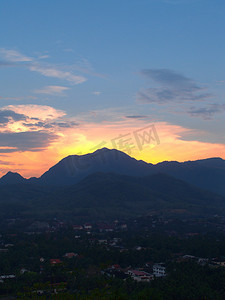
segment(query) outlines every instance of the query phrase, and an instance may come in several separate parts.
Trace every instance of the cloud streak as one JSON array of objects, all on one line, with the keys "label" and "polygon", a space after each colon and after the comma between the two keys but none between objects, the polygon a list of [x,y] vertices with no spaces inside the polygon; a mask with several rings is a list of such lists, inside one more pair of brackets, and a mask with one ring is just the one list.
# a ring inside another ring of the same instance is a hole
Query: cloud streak
[{"label": "cloud streak", "polygon": [[0,54],[4,57],[6,61],[15,62],[29,62],[33,61],[33,58],[26,56],[15,50],[10,49],[6,49],[2,48],[0,50]]},{"label": "cloud streak", "polygon": [[[72,71],[68,71],[69,67],[69,66],[59,66],[46,63],[41,63],[36,59],[25,55],[16,50],[10,49],[0,48],[0,54],[2,58],[3,56],[4,61],[0,62],[0,66],[22,66],[28,68],[30,71],[40,73],[42,76],[56,78],[67,81],[74,85],[83,83],[87,80],[85,76],[79,75],[74,74]],[[27,64],[21,64],[25,62]],[[46,55],[45,58],[47,58]]]},{"label": "cloud streak", "polygon": [[69,88],[68,87],[60,86],[47,86],[42,89],[36,90],[33,92],[40,94],[57,95],[62,95],[64,91],[69,90]]},{"label": "cloud streak", "polygon": [[171,102],[177,102],[200,101],[205,100],[212,96],[211,94],[203,92],[203,88],[199,86],[191,79],[183,75],[168,69],[146,69],[141,71],[141,74],[147,78],[150,82],[154,82],[160,86],[155,87],[151,87],[142,90],[138,92],[137,96],[137,100],[144,103],[154,103],[163,104]]},{"label": "cloud streak", "polygon": [[130,119],[144,119],[148,117],[144,115],[127,115],[129,116],[125,116],[125,118]]},{"label": "cloud streak", "polygon": [[210,104],[206,107],[192,107],[188,110],[188,114],[195,117],[199,117],[199,116],[206,120],[208,120],[212,119],[215,114],[219,113],[223,113],[225,110],[225,104],[220,104],[216,103],[214,104]]},{"label": "cloud streak", "polygon": [[87,80],[84,76],[74,75],[72,72],[68,71],[61,70],[54,66],[48,65],[41,65],[37,63],[33,64],[31,64],[29,68],[32,71],[37,72],[44,76],[49,77],[51,77],[61,79],[68,81],[72,84],[80,84],[86,81]]}]

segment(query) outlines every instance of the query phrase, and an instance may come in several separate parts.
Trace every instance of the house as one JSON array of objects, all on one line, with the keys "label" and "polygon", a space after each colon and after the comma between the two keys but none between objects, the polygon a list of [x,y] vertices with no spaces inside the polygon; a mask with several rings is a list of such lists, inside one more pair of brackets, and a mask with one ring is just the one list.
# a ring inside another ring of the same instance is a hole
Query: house
[{"label": "house", "polygon": [[88,223],[84,224],[84,229],[92,229],[92,225]]},{"label": "house", "polygon": [[192,261],[198,259],[194,256],[190,255],[183,255],[183,259],[186,260]]},{"label": "house", "polygon": [[107,244],[108,240],[107,242],[107,239],[99,239],[98,242],[100,244]]},{"label": "house", "polygon": [[166,270],[165,266],[161,263],[157,264],[154,264],[153,267],[153,273],[155,277],[162,277],[166,276]]},{"label": "house", "polygon": [[223,261],[224,262],[219,261],[215,261],[213,262],[216,266],[217,265],[221,267],[225,267],[225,262]]},{"label": "house", "polygon": [[76,253],[70,252],[72,253],[67,253],[63,256],[70,259],[78,256],[78,254]]},{"label": "house", "polygon": [[121,224],[120,228],[124,230],[128,229],[127,228],[127,224]]},{"label": "house", "polygon": [[113,269],[121,270],[121,268],[119,264],[115,264],[110,267]]},{"label": "house", "polygon": [[83,226],[81,225],[73,225],[73,229],[76,230],[82,230],[83,228]]},{"label": "house", "polygon": [[99,225],[98,223],[98,228],[100,232],[110,232],[114,231],[114,229],[113,225],[106,224],[104,223],[100,223]]},{"label": "house", "polygon": [[20,274],[22,275],[27,272],[29,272],[27,269],[23,268],[20,269]]},{"label": "house", "polygon": [[14,279],[17,277],[13,274],[11,275],[1,275],[0,278],[0,282],[3,283],[4,283],[4,280],[9,279]]},{"label": "house", "polygon": [[143,249],[142,248],[141,246],[137,246],[136,245],[135,250],[139,251]]},{"label": "house", "polygon": [[149,282],[154,279],[154,276],[151,274],[144,271],[134,270],[128,270],[127,273],[129,275],[136,281],[141,282]]},{"label": "house", "polygon": [[[209,259],[207,258],[198,258],[198,259],[197,263],[201,265],[202,266],[206,265],[207,263],[208,265]],[[224,265],[222,266],[225,266],[225,262],[223,262]]]},{"label": "house", "polygon": [[50,264],[53,266],[62,264],[62,261],[59,259],[50,259]]}]

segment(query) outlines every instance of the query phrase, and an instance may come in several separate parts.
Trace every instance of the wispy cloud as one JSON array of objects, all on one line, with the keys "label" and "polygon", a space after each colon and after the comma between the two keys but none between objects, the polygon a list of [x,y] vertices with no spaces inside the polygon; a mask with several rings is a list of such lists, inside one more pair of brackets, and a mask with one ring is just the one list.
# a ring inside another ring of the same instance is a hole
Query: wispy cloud
[{"label": "wispy cloud", "polygon": [[12,166],[10,165],[15,165],[15,163],[7,161],[0,160],[0,165],[7,165]]},{"label": "wispy cloud", "polygon": [[220,104],[217,103],[213,104],[209,104],[208,106],[204,107],[192,107],[188,110],[188,114],[192,116],[199,117],[199,116],[207,120],[212,119],[215,114],[219,113],[223,113],[225,110],[225,104]]},{"label": "wispy cloud", "polygon": [[40,94],[57,95],[62,95],[64,91],[65,91],[69,89],[68,87],[60,86],[47,86],[42,89],[36,90],[33,92]]},{"label": "wispy cloud", "polygon": [[[57,79],[65,80],[71,83],[72,84],[80,84],[86,81],[86,77],[79,75],[74,74],[73,70],[70,70],[71,66],[64,66],[54,65],[46,63],[41,62],[40,64],[39,59],[47,58],[48,56],[49,55],[45,55],[37,58],[30,57],[23,54],[18,51],[10,49],[6,49],[2,48],[0,50],[0,56],[4,59],[3,62],[0,62],[0,66],[22,66],[27,68],[31,71],[36,72],[46,77],[59,78]],[[24,62],[26,62],[26,64],[20,64]]]},{"label": "wispy cloud", "polygon": [[216,84],[219,85],[225,85],[225,80],[219,80],[221,81],[217,81]]},{"label": "wispy cloud", "polygon": [[38,63],[34,63],[36,64],[31,64],[29,68],[32,71],[37,72],[43,75],[43,76],[56,78],[61,79],[68,81],[73,84],[80,84],[86,81],[87,80],[84,76],[74,75],[72,72],[68,71],[61,70],[55,66],[47,65],[41,65]]},{"label": "wispy cloud", "polygon": [[146,69],[141,71],[142,76],[143,75],[152,82],[154,82],[160,86],[155,87],[151,87],[142,90],[138,92],[137,96],[137,100],[141,102],[148,103],[157,103],[162,104],[170,102],[196,101],[200,101],[209,98],[211,94],[203,92],[204,89],[196,84],[195,81],[183,75],[168,69]]},{"label": "wispy cloud", "polygon": [[0,100],[20,100],[23,98],[17,97],[6,97],[0,96]]},{"label": "wispy cloud", "polygon": [[12,62],[29,62],[33,61],[33,58],[26,56],[15,50],[10,49],[6,49],[2,48],[0,49],[0,53],[5,59],[6,60]]}]

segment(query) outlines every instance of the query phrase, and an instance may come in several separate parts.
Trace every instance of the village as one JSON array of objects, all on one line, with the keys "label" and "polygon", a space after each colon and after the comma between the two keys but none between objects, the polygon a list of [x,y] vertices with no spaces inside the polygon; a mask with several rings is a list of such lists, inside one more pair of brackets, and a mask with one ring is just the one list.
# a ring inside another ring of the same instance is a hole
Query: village
[{"label": "village", "polygon": [[110,222],[88,222],[74,224],[56,219],[48,221],[39,220],[26,222],[22,220],[7,220],[5,229],[1,231],[0,240],[0,289],[1,295],[14,295],[23,294],[23,298],[30,293],[41,295],[47,294],[76,293],[84,292],[91,293],[94,289],[99,288],[98,284],[99,280],[114,288],[119,284],[131,284],[139,288],[144,284],[149,289],[166,282],[181,272],[185,273],[190,269],[196,268],[196,272],[200,274],[205,268],[214,274],[225,274],[225,263],[224,220],[216,216],[212,219],[195,223],[194,219],[182,221],[153,216],[124,220],[117,220]]}]

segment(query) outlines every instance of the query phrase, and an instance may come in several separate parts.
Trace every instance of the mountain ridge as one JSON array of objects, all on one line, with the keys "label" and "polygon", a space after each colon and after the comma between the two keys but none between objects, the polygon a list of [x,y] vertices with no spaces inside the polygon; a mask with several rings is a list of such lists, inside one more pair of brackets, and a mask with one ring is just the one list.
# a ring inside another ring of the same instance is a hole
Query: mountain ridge
[{"label": "mountain ridge", "polygon": [[12,183],[22,183],[55,186],[68,186],[77,183],[86,177],[97,172],[110,173],[114,173],[120,175],[128,175],[136,177],[141,177],[161,173],[167,174],[197,187],[211,191],[225,196],[225,162],[222,158],[216,157],[191,161],[180,162],[174,161],[166,161],[155,164],[148,163],[141,160],[137,160],[123,152],[115,149],[102,148],[95,151],[95,152],[82,155],[69,155],[61,160],[38,178],[34,178],[25,179],[20,174],[9,172],[0,179],[0,185]]}]

